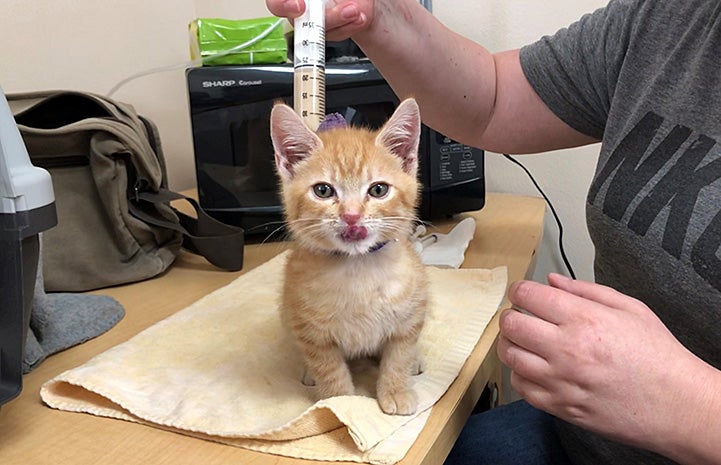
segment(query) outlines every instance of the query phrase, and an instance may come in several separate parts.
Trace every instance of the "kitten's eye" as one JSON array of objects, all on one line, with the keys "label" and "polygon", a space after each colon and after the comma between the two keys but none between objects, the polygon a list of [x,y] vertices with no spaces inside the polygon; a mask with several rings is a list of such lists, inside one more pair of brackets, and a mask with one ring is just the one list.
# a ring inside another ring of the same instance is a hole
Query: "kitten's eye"
[{"label": "kitten's eye", "polygon": [[368,192],[371,197],[380,198],[384,197],[388,193],[389,189],[389,185],[385,183],[376,183],[369,188]]},{"label": "kitten's eye", "polygon": [[316,196],[323,199],[331,198],[335,193],[333,187],[328,184],[320,183],[313,186],[313,191]]}]

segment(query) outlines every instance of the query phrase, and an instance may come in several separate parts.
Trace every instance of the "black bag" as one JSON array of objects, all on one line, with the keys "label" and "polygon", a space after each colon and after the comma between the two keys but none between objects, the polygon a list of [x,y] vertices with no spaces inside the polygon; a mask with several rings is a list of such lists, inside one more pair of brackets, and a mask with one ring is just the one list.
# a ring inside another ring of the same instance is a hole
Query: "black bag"
[{"label": "black bag", "polygon": [[[132,107],[91,93],[67,91],[50,91],[6,95],[33,164],[47,169],[52,177],[58,215],[58,226],[43,234],[43,274],[47,291],[82,291],[138,281],[156,276],[171,266],[181,247],[204,256],[213,264],[224,269],[234,271],[242,268],[244,236],[243,229],[221,223],[207,215],[194,200],[167,189],[167,173],[157,129],[151,121],[137,115]],[[170,200],[188,200],[197,212],[197,219],[183,214],[170,205]]]}]

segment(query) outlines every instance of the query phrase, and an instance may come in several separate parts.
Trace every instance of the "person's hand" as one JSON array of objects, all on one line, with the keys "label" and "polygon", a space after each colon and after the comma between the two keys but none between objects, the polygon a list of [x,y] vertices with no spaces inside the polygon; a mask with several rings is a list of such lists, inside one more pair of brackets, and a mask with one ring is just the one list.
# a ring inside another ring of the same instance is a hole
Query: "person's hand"
[{"label": "person's hand", "polygon": [[[331,41],[337,41],[349,38],[353,35],[368,28],[374,18],[374,0],[327,0],[326,9],[326,38]],[[305,10],[305,0],[266,0],[266,4],[269,11],[276,16],[292,19],[301,15]]]},{"label": "person's hand", "polygon": [[549,286],[527,281],[516,282],[510,288],[509,297],[514,306],[525,310],[532,315],[515,310],[505,310],[501,317],[498,350],[499,358],[512,370],[511,383],[515,390],[531,404],[569,422],[620,441],[662,452],[667,444],[658,444],[663,441],[677,443],[700,429],[712,414],[718,416],[721,412],[701,414],[691,412],[708,411],[707,406],[699,405],[699,399],[710,398],[703,390],[714,385],[711,379],[718,379],[718,373],[683,347],[651,310],[641,302],[607,287],[552,274],[549,278]]}]

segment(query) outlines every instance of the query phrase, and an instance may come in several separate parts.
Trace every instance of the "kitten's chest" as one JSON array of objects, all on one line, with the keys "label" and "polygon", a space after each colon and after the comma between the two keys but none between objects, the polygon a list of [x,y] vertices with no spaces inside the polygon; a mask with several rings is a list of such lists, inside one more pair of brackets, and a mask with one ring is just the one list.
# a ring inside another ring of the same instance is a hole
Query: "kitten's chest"
[{"label": "kitten's chest", "polygon": [[336,318],[358,319],[366,315],[372,315],[376,318],[391,318],[412,289],[412,279],[399,263],[395,263],[391,260],[380,260],[373,263],[358,263],[334,267],[319,271],[318,275],[308,280],[308,298],[323,306],[329,313],[333,313]]},{"label": "kitten's chest", "polygon": [[394,334],[407,327],[418,309],[414,307],[406,280],[393,280],[383,279],[379,276],[365,277],[347,280],[347,285],[337,287],[334,291],[324,295],[321,290],[317,293],[318,301],[323,307],[320,317],[313,323],[319,332],[341,346],[348,357],[352,357],[373,354]]},{"label": "kitten's chest", "polygon": [[400,254],[380,260],[366,260],[349,263],[324,264],[311,273],[297,274],[298,280],[293,287],[286,289],[300,305],[287,310],[294,313],[294,318],[304,320],[304,327],[309,328],[309,334],[325,341],[331,341],[342,347],[348,356],[352,356],[373,353],[395,333],[406,330],[419,320],[423,319],[425,291],[425,282],[422,268],[417,268],[411,258]]}]

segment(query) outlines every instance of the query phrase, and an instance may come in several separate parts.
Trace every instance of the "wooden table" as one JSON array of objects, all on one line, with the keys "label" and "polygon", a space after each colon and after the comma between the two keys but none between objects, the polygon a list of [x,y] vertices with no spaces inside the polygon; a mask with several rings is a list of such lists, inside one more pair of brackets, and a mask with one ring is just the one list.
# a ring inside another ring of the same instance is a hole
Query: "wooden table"
[{"label": "wooden table", "polygon": [[[43,383],[64,371],[82,364],[97,354],[125,341],[142,330],[184,308],[203,296],[224,285],[285,249],[286,242],[246,246],[244,271],[234,273],[219,271],[202,258],[183,252],[168,272],[159,278],[97,292],[115,297],[125,308],[126,316],[116,327],[100,337],[50,357],[24,378],[24,388],[21,396],[0,408],[0,465],[113,465],[180,465],[241,464],[286,465],[312,462],[254,452],[190,437],[139,424],[82,414],[57,411],[47,407],[40,401],[39,390]],[[489,193],[485,209],[434,225],[437,232],[446,232],[464,216],[473,216],[477,222],[475,236],[466,253],[464,267],[490,268],[502,265],[508,266],[509,283],[527,276],[533,269],[536,251],[542,235],[545,204],[542,199]],[[400,465],[442,463],[486,384],[491,380],[500,383],[500,365],[495,350],[498,331],[498,314],[484,333],[456,380],[433,409],[431,416],[419,438]]]}]

